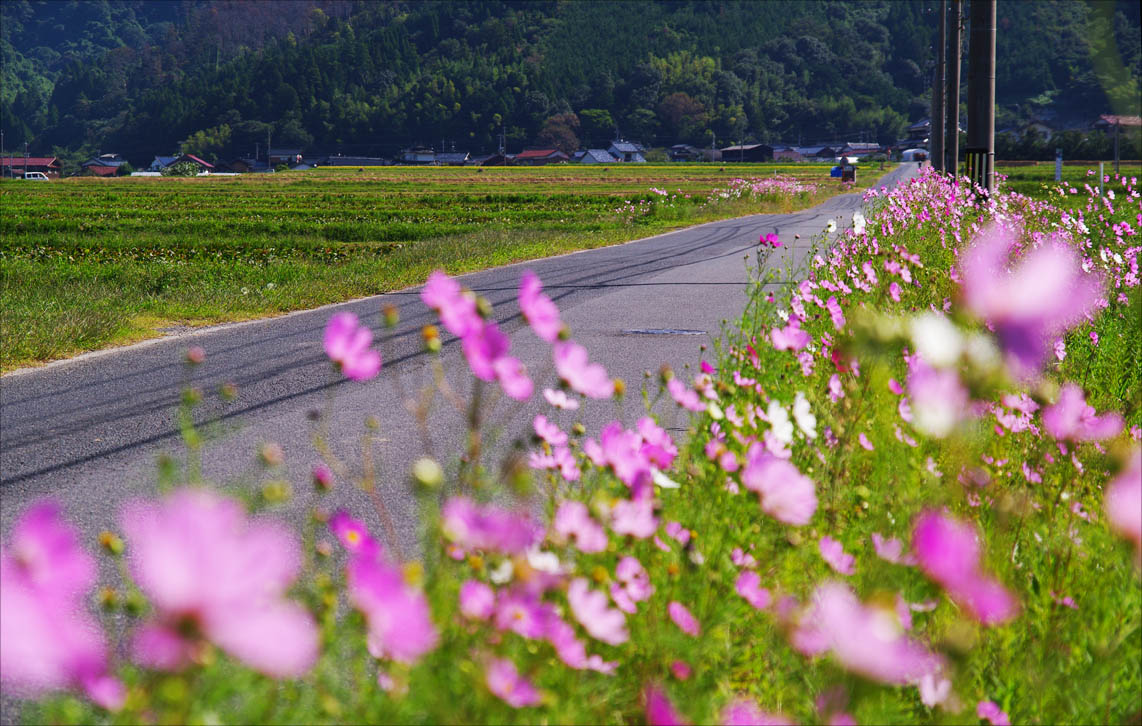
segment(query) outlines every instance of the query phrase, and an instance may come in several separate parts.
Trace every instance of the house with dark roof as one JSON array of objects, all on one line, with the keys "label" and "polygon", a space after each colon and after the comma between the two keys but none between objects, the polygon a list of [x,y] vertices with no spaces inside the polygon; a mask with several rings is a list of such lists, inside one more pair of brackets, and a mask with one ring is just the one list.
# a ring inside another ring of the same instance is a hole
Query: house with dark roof
[{"label": "house with dark roof", "polygon": [[317,162],[318,166],[326,167],[330,166],[337,167],[371,167],[392,165],[392,161],[378,157],[350,156],[337,155],[327,157]]},{"label": "house with dark roof", "polygon": [[618,162],[619,161],[606,150],[600,149],[589,149],[582,152],[582,156],[576,161],[586,164],[609,164]]},{"label": "house with dark roof", "polygon": [[880,144],[873,142],[849,142],[844,145],[838,153],[839,156],[854,157],[858,157],[866,156],[880,152]]},{"label": "house with dark roof", "polygon": [[466,164],[470,157],[469,152],[441,152],[435,154],[435,164],[438,166],[462,166]]},{"label": "house with dark roof", "polygon": [[280,164],[293,165],[301,163],[303,157],[301,149],[286,148],[276,149],[270,148],[268,155],[270,165],[275,167]]},{"label": "house with dark roof", "polygon": [[241,158],[230,161],[227,165],[231,171],[238,173],[265,173],[271,170],[266,161],[250,158]]},{"label": "house with dark roof", "polygon": [[805,160],[802,154],[797,148],[786,145],[774,146],[773,155],[774,161],[792,161],[797,162]]},{"label": "house with dark roof", "polygon": [[765,162],[772,161],[774,157],[774,150],[772,146],[761,144],[747,144],[730,146],[722,149],[722,158],[724,162]]},{"label": "house with dark roof", "polygon": [[668,160],[674,162],[690,162],[699,160],[702,156],[702,149],[689,144],[677,144],[669,148],[667,155]]},{"label": "house with dark roof", "polygon": [[525,150],[514,156],[515,165],[534,166],[539,166],[551,164],[568,162],[571,158],[566,153],[552,148],[545,149],[533,149]]},{"label": "house with dark roof", "polygon": [[119,155],[112,153],[106,153],[93,158],[81,164],[82,173],[106,177],[114,176],[119,172],[119,168],[128,162]]},{"label": "house with dark roof", "polygon": [[801,155],[805,159],[813,158],[818,159],[833,159],[837,156],[837,151],[834,147],[823,145],[815,146],[801,146],[795,148]]},{"label": "house with dark roof", "polygon": [[414,147],[403,151],[400,158],[400,164],[423,165],[434,165],[436,162],[436,154],[433,149],[422,147]]},{"label": "house with dark roof", "polygon": [[60,178],[60,163],[56,157],[35,157],[13,156],[0,158],[0,171],[4,177],[10,177],[23,178],[25,172],[40,172],[51,178]]},{"label": "house with dark roof", "polygon": [[632,163],[646,163],[644,156],[646,149],[639,143],[619,139],[615,141],[608,147],[607,152],[614,156],[618,161]]},{"label": "house with dark roof", "polygon": [[146,170],[154,172],[161,172],[173,163],[178,158],[177,154],[176,156],[155,156],[153,160]]}]

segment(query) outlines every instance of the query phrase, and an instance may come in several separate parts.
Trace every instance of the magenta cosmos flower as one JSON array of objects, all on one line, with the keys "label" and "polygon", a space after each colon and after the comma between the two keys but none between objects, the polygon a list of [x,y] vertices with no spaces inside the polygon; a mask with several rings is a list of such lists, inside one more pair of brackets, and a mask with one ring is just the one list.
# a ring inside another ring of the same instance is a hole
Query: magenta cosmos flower
[{"label": "magenta cosmos flower", "polygon": [[42,501],[31,506],[16,523],[6,547],[0,547],[0,681],[8,694],[23,698],[36,698],[52,691],[68,689],[82,690],[92,701],[109,710],[118,710],[124,703],[127,691],[119,680],[109,675],[106,642],[98,623],[86,609],[85,598],[97,579],[94,559],[79,547],[77,533],[60,516],[58,504],[52,501]]},{"label": "magenta cosmos flower", "polygon": [[994,224],[982,232],[965,255],[962,272],[964,301],[974,313],[992,324],[1014,372],[1024,377],[1036,373],[1042,364],[1055,337],[1082,319],[1097,303],[1101,295],[1102,283],[1095,275],[1083,273],[1078,253],[1060,239],[1052,239],[1028,251],[1009,269],[1011,252],[1016,242],[1015,232],[998,224]]},{"label": "magenta cosmos flower", "polygon": [[526,515],[514,513],[492,505],[478,505],[467,498],[458,496],[447,500],[442,509],[442,526],[445,536],[464,549],[492,550],[512,554],[521,554],[542,539],[544,534],[543,527]]},{"label": "magenta cosmos flower", "polygon": [[1135,544],[1138,564],[1142,567],[1142,448],[1135,448],[1130,456],[1128,465],[1120,475],[1107,487],[1105,505],[1110,527],[1122,536],[1128,538]]},{"label": "magenta cosmos flower", "polygon": [[485,673],[486,684],[491,692],[506,703],[514,708],[519,708],[537,705],[540,701],[540,694],[528,680],[519,674],[517,668],[509,659],[492,659],[487,666]]},{"label": "magenta cosmos flower", "polygon": [[815,513],[817,502],[814,482],[799,472],[791,463],[768,454],[760,444],[755,442],[747,452],[747,463],[741,474],[743,486],[758,493],[760,497],[762,510],[784,523],[798,526],[807,524]]},{"label": "magenta cosmos flower", "polygon": [[350,312],[341,312],[332,316],[327,323],[324,334],[324,349],[329,358],[340,367],[343,374],[348,378],[359,381],[371,379],[377,375],[381,367],[381,358],[380,353],[370,348],[373,338],[371,330],[366,326],[360,324],[357,316]]},{"label": "magenta cosmos flower", "polygon": [[424,593],[406,582],[401,570],[377,557],[359,555],[351,559],[347,567],[347,589],[350,600],[364,615],[368,625],[367,644],[370,654],[379,659],[390,659],[402,663],[411,664],[436,647],[438,637]]},{"label": "magenta cosmos flower", "polygon": [[731,702],[722,710],[720,723],[724,726],[792,726],[796,723],[784,715],[765,712],[752,700],[744,698],[738,698]]},{"label": "magenta cosmos flower", "polygon": [[1053,437],[1060,440],[1083,441],[1101,440],[1115,436],[1121,431],[1124,425],[1122,417],[1117,412],[1110,412],[1097,416],[1094,408],[1087,403],[1082,389],[1076,384],[1068,382],[1061,389],[1057,403],[1044,409],[1042,416],[1044,426]]},{"label": "magenta cosmos flower", "polygon": [[644,697],[646,709],[646,721],[649,726],[685,726],[689,723],[676,709],[667,696],[662,690],[654,686],[649,686],[644,691]]},{"label": "magenta cosmos flower", "polygon": [[827,582],[817,587],[808,608],[792,636],[793,645],[808,656],[831,652],[840,664],[848,670],[879,682],[896,685],[917,684],[924,676],[942,672],[945,665],[941,656],[930,652],[919,643],[905,636],[896,614],[890,610],[864,606],[848,586],[838,582]]},{"label": "magenta cosmos flower", "polygon": [[913,551],[921,569],[948,592],[949,596],[985,625],[996,625],[1009,621],[1019,613],[1018,601],[999,582],[982,574],[978,568],[981,554],[978,533],[975,527],[935,511],[929,511],[919,517],[914,526],[912,539]]},{"label": "magenta cosmos flower", "polygon": [[318,633],[309,611],[282,597],[300,569],[301,556],[296,539],[283,527],[263,521],[250,521],[238,503],[203,489],[182,489],[161,502],[139,502],[128,506],[123,517],[132,576],[155,608],[156,616],[137,631],[133,643],[134,658],[145,666],[165,670],[179,669],[189,663],[201,637],[211,641],[250,667],[276,678],[301,677],[314,663],[318,654]]},{"label": "magenta cosmos flower", "polygon": [[695,413],[705,411],[707,406],[702,403],[699,394],[695,391],[686,387],[684,383],[677,378],[671,378],[666,385],[667,391],[672,398],[678,405],[687,410]]},{"label": "magenta cosmos flower", "polygon": [[518,300],[522,314],[538,337],[547,342],[552,343],[557,341],[563,326],[558,309],[549,297],[542,293],[542,285],[537,275],[528,269],[521,277],[519,291]]},{"label": "magenta cosmos flower", "polygon": [[496,599],[495,591],[487,584],[474,580],[467,580],[462,584],[459,594],[460,612],[466,617],[479,620],[486,620],[492,615],[495,609]]},{"label": "magenta cosmos flower", "polygon": [[767,589],[760,587],[760,576],[755,572],[747,570],[739,575],[735,583],[735,591],[754,608],[760,610],[768,608],[771,602],[771,595]]},{"label": "magenta cosmos flower", "polygon": [[603,366],[597,363],[589,363],[587,350],[573,341],[557,342],[553,347],[554,362],[557,374],[572,390],[590,398],[601,399],[610,397],[614,392],[614,382],[609,379]]}]

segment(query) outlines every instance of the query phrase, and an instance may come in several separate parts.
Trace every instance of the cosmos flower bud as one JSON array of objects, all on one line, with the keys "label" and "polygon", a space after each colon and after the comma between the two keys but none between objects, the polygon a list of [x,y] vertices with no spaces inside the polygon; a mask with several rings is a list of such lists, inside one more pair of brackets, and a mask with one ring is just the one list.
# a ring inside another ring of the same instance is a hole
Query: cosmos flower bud
[{"label": "cosmos flower bud", "polygon": [[430,457],[422,457],[415,461],[412,468],[412,475],[415,481],[425,487],[434,489],[440,486],[444,480],[444,472],[438,463]]},{"label": "cosmos flower bud", "polygon": [[187,363],[193,365],[197,365],[204,362],[206,355],[204,349],[199,346],[192,346],[186,351],[185,358]]},{"label": "cosmos flower bud", "polygon": [[109,553],[115,555],[121,555],[124,549],[124,543],[117,535],[110,531],[104,529],[99,536],[99,543],[102,548]]},{"label": "cosmos flower bud", "polygon": [[392,304],[386,304],[382,309],[382,316],[386,327],[393,328],[398,324],[400,318],[398,308]]}]

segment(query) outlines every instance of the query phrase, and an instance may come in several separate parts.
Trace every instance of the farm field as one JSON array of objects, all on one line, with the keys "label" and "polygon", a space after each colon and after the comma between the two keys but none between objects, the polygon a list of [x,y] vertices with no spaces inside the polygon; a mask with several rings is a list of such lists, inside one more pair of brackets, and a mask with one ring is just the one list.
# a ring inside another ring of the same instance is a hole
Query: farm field
[{"label": "farm field", "polygon": [[[1037,166],[1023,165],[1006,165],[999,161],[996,166],[997,173],[1006,177],[1003,183],[1006,189],[1039,198],[1049,196],[1050,192],[1056,185],[1054,181],[1055,169],[1053,162],[1040,162]],[[1069,183],[1081,192],[1083,184],[1090,183],[1096,190],[1098,186],[1097,164],[1092,168],[1084,165],[1062,166],[1062,180]],[[1120,172],[1122,176],[1138,178],[1142,175],[1142,164],[1135,162],[1120,164]],[[1076,194],[1068,205],[1086,204],[1086,194]],[[1107,175],[1114,176],[1113,162],[1106,162],[1104,170]],[[1059,203],[1059,196],[1055,195],[1054,203]]]},{"label": "farm field", "polygon": [[[829,164],[708,165],[570,166],[526,168],[343,168],[240,177],[179,179],[168,178],[72,179],[46,184],[4,182],[0,187],[0,298],[4,343],[0,351],[0,371],[163,334],[164,330],[265,316],[397,289],[422,281],[432,268],[454,273],[622,242],[698,223],[754,213],[791,211],[812,206],[841,191],[839,182],[828,178]],[[858,175],[858,188],[866,187],[884,172],[874,168]],[[766,180],[752,190],[742,180]]]}]

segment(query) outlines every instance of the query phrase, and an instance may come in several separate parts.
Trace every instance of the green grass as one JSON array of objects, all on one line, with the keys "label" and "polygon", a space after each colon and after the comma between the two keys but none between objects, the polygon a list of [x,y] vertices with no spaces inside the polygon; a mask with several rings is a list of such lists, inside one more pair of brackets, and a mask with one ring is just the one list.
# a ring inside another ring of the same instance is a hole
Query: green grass
[{"label": "green grass", "polygon": [[[1051,191],[1057,187],[1055,180],[1055,166],[1053,162],[1041,162],[1036,165],[1006,165],[999,161],[996,169],[997,173],[1004,176],[1002,183],[1006,189],[1040,199],[1051,198],[1053,203],[1069,206],[1085,204],[1087,197],[1082,186],[1089,183],[1094,189],[1098,190],[1098,167],[1091,168],[1083,165],[1070,166],[1064,165],[1062,169],[1062,181],[1069,185],[1065,197],[1056,193],[1052,196]],[[1120,174],[1128,179],[1142,177],[1142,165],[1135,163],[1122,163],[1120,167]],[[1114,162],[1106,162],[1104,169],[1104,173],[1114,178]],[[1068,190],[1073,187],[1077,189],[1077,194],[1072,195]],[[1108,183],[1105,188],[1117,188]]]},{"label": "green grass", "polygon": [[[454,274],[571,251],[619,243],[692,224],[751,213],[790,211],[811,206],[841,190],[828,176],[828,165],[728,165],[565,166],[532,168],[341,168],[245,177],[178,179],[70,179],[43,185],[17,181],[0,184],[0,320],[4,342],[0,350],[0,371],[157,335],[163,326],[207,324],[260,317],[388,291],[422,282],[430,270],[441,267]],[[736,177],[772,177],[775,172],[820,184],[817,193],[700,205],[713,190],[724,188]],[[632,219],[614,211],[629,202],[649,205],[649,211]],[[860,176],[858,188],[870,185],[882,172],[873,169]],[[678,196],[671,204],[649,190],[656,187]]]}]

